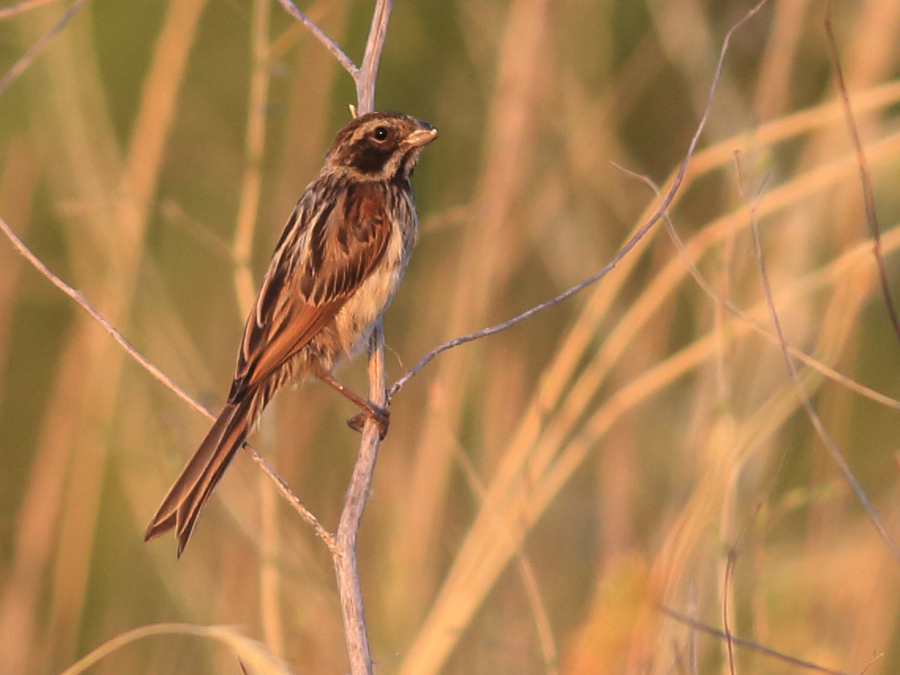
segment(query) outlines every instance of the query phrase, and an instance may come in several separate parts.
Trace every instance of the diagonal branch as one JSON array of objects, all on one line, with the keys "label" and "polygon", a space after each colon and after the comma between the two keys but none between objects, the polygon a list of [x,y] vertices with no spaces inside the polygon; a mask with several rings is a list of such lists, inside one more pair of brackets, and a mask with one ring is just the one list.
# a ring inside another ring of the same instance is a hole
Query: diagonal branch
[{"label": "diagonal branch", "polygon": [[[13,66],[9,71],[0,78],[0,95],[4,92],[9,86],[34,60],[40,52],[44,49],[51,39],[57,35],[89,0],[76,0],[62,15],[53,27],[38,40]],[[14,10],[17,6],[6,9],[6,11]],[[7,18],[4,16],[0,16],[0,18]]]},{"label": "diagonal branch", "polygon": [[751,223],[754,251],[762,285],[764,297],[769,310],[770,317],[776,332],[785,363],[796,388],[802,404],[816,432],[844,478],[854,493],[891,555],[900,563],[900,546],[886,528],[862,485],[841,453],[837,445],[828,433],[820,417],[813,406],[788,347],[777,310],[775,306],[768,277],[762,248],[760,230],[756,215],[757,204],[754,202],[751,213]]},{"label": "diagonal branch", "polygon": [[406,373],[393,384],[387,393],[389,401],[410,379],[439,354],[457,346],[498,333],[517,324],[539,312],[563,301],[592,285],[608,274],[638,243],[663,216],[673,201],[683,181],[688,165],[707,122],[715,94],[717,90],[730,41],[734,33],[763,7],[768,0],[762,0],[731,27],[724,38],[706,106],[670,189],[655,212],[645,224],[641,226],[612,259],[599,271],[587,279],[556,296],[498,325],[459,337],[440,345],[429,352]]},{"label": "diagonal branch", "polygon": [[386,39],[387,30],[393,7],[393,0],[378,0],[374,12],[361,67],[357,66],[338,45],[326,34],[303,12],[290,0],[278,0],[285,10],[304,25],[335,57],[354,80],[357,96],[356,108],[359,114],[365,114],[374,111],[375,86],[381,57]]},{"label": "diagonal branch", "polygon": [[[748,639],[731,636],[730,640],[735,645],[778,660],[788,664],[826,675],[849,675],[842,671],[835,670],[795,657],[787,655]],[[666,616],[695,630],[699,631],[720,639],[727,639],[727,634],[706,624],[685,616],[666,607],[660,607],[661,613]]]},{"label": "diagonal branch", "polygon": [[[210,411],[194,399],[170,378],[144,356],[116,329],[107,320],[81,293],[67,284],[47,267],[18,237],[1,217],[0,228],[21,255],[44,276],[69,297],[110,335],[136,362],[186,404],[212,421],[217,418]],[[245,443],[245,448],[254,460],[273,481],[281,494],[314,529],[330,550],[334,551],[334,538],[305,506],[280,477],[250,445]]]},{"label": "diagonal branch", "polygon": [[304,25],[311,34],[323,44],[355,81],[358,80],[360,71],[356,65],[339,46],[290,0],[278,0],[288,13]]},{"label": "diagonal branch", "polygon": [[847,125],[858,161],[863,193],[865,213],[873,243],[873,251],[878,269],[884,299],[895,335],[900,341],[900,325],[888,278],[882,250],[880,230],[877,218],[870,172],[850,103],[847,89],[831,23],[829,4],[824,23],[830,56],[844,110]]}]

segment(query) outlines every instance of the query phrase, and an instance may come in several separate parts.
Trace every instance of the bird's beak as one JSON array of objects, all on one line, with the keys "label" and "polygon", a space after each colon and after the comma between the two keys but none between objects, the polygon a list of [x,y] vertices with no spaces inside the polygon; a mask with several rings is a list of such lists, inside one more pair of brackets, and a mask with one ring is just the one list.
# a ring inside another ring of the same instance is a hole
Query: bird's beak
[{"label": "bird's beak", "polygon": [[418,121],[418,129],[407,136],[403,141],[404,146],[415,148],[424,146],[434,140],[438,135],[437,129],[425,122]]}]

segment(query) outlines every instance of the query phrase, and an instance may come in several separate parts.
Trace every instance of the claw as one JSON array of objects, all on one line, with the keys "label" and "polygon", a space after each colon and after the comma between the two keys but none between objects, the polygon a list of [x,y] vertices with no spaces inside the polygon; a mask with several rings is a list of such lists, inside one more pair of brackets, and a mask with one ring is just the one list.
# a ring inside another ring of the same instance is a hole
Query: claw
[{"label": "claw", "polygon": [[380,441],[386,437],[388,431],[390,419],[390,411],[372,404],[372,411],[366,410],[354,416],[347,421],[348,426],[353,430],[361,433],[365,424],[368,419],[373,419],[377,424],[379,431]]}]

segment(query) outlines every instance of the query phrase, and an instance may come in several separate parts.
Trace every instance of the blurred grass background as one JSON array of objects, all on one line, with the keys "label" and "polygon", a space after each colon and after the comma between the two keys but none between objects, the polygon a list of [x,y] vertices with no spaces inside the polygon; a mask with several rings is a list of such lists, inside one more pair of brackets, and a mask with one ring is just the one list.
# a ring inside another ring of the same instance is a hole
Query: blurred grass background
[{"label": "blurred grass background", "polygon": [[[900,571],[810,427],[776,345],[730,315],[698,287],[661,225],[598,286],[500,335],[441,355],[396,396],[361,535],[360,560],[372,649],[379,673],[721,673],[729,670],[723,645],[658,614],[657,603],[721,628],[725,606],[734,634],[843,672],[860,672],[880,652],[872,674],[900,671]],[[259,279],[284,221],[348,113],[354,88],[334,60],[271,0],[92,0],[0,100],[0,214],[53,270],[81,291],[137,348],[199,400],[218,410],[230,382],[249,286]],[[678,165],[704,107],[722,37],[749,3],[688,0],[460,0],[440,4],[397,0],[381,70],[376,105],[430,120],[442,135],[425,153],[414,180],[421,221],[421,243],[385,322],[391,380],[439,342],[502,321],[599,270],[654,208],[648,188],[610,167],[609,159],[663,183]],[[172,540],[142,544],[143,526],[209,425],[134,363],[81,311],[0,241],[0,673],[54,674],[110,638],[155,621],[231,625],[286,660],[293,674],[346,672],[339,606],[328,553],[241,452],[216,493],[184,558],[176,562]],[[765,180],[759,212],[771,283],[790,344],[884,396],[876,401],[808,367],[801,370],[814,404],[891,531],[900,534],[898,459],[900,346],[890,328],[868,239],[855,156],[834,88],[822,23],[825,3],[774,0],[735,36],[706,132],[672,214],[696,265],[717,290],[768,326],[752,249],[748,201]],[[870,165],[892,288],[900,295],[900,118],[900,2],[862,0],[832,4],[837,41]],[[329,389],[310,383],[276,398],[253,441],[327,527],[335,527],[358,440],[343,421],[356,411]],[[98,673],[240,672],[232,650],[194,636],[152,637],[122,648],[91,670]],[[322,0],[300,6],[357,60],[362,50],[374,3]],[[0,23],[0,71],[4,72],[57,20],[65,5],[59,1]],[[738,673],[794,673],[797,667],[737,649]],[[364,392],[363,362],[342,369],[342,380]]]}]

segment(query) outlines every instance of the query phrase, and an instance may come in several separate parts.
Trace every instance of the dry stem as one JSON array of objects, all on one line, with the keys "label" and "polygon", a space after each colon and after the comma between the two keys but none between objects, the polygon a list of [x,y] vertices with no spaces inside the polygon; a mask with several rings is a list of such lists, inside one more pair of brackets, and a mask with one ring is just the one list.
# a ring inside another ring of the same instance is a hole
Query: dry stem
[{"label": "dry stem", "polygon": [[[832,669],[782,653],[753,641],[731,635],[730,640],[735,646],[742,647],[763,655],[771,657],[788,664],[826,675],[848,675],[848,673]],[[660,610],[662,614],[693,629],[724,640],[729,638],[725,633],[704,623],[683,615],[665,607],[661,607]]]},{"label": "dry stem", "polygon": [[756,218],[756,205],[752,211],[751,223],[754,251],[763,289],[763,293],[778,340],[786,366],[793,381],[802,404],[816,432],[847,483],[848,483],[886,547],[896,560],[900,562],[900,545],[887,530],[870,499],[834,441],[828,433],[820,417],[813,406],[796,366],[790,354],[772,294],[765,265],[758,222]]},{"label": "dry stem", "polygon": [[457,346],[501,332],[545,309],[554,306],[594,284],[609,273],[638,243],[662,217],[672,203],[682,184],[690,160],[709,117],[713,99],[717,90],[729,44],[734,33],[760,10],[767,0],[762,0],[728,30],[723,42],[717,66],[704,111],[671,186],[665,197],[650,218],[633,234],[617,253],[602,269],[587,279],[556,296],[498,325],[459,337],[440,345],[429,352],[395,383],[391,387],[388,392],[389,401],[418,371],[439,354]]},{"label": "dry stem", "polygon": [[[53,27],[32,46],[0,80],[0,95],[4,92],[8,87],[33,61],[40,52],[44,49],[51,39],[57,35],[89,0],[76,0],[62,15]],[[0,19],[5,18],[24,9],[28,9],[36,5],[26,3],[4,9]]]},{"label": "dry stem", "polygon": [[[373,419],[368,419],[363,430],[358,454],[345,498],[337,532],[329,546],[333,559],[341,603],[346,642],[352,675],[372,675],[372,661],[369,649],[356,551],[357,537],[375,466],[380,440],[379,432]],[[357,108],[360,115],[374,111],[375,83],[394,0],[377,0],[361,69],[356,66],[343,51],[288,0],[280,0],[281,4],[307,27],[333,54],[354,80],[357,92]],[[387,405],[383,334],[380,319],[373,332],[369,348],[369,400],[379,406]]]},{"label": "dry stem", "polygon": [[868,164],[852,110],[834,35],[831,23],[829,6],[824,23],[830,54],[851,140],[857,155],[864,200],[864,209],[873,243],[873,248],[886,307],[896,336],[900,341],[900,322],[898,318],[883,257],[880,229],[877,218],[873,191]]}]

